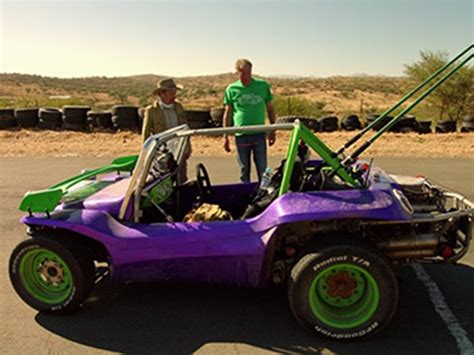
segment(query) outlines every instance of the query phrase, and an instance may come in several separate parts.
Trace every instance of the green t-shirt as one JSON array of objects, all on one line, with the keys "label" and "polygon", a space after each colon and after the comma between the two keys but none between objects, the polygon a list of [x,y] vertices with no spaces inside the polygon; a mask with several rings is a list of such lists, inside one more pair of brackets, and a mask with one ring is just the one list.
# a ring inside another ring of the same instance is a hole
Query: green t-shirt
[{"label": "green t-shirt", "polygon": [[251,82],[248,86],[244,86],[240,80],[237,81],[231,84],[226,88],[224,98],[224,104],[232,106],[233,112],[233,120],[234,126],[238,127],[254,125],[263,125],[265,121],[266,104],[272,101],[273,99],[269,83],[264,80],[253,78]]}]

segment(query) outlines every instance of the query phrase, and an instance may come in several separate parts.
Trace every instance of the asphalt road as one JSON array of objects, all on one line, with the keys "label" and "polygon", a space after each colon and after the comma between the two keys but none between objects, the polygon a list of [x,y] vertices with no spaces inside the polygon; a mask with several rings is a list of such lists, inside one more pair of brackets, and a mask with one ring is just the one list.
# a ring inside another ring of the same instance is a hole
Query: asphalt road
[{"label": "asphalt road", "polygon": [[[86,353],[115,352],[178,354],[197,352],[202,354],[213,353],[225,354],[240,353],[254,354],[274,352],[282,353],[399,354],[449,354],[470,353],[474,339],[474,249],[465,257],[460,265],[423,266],[434,286],[422,281],[413,268],[405,268],[400,275],[400,302],[396,315],[384,332],[368,340],[353,342],[337,342],[313,336],[302,329],[291,316],[284,289],[256,290],[201,286],[150,284],[111,286],[105,283],[99,285],[80,312],[70,316],[57,316],[38,313],[24,304],[16,295],[10,285],[7,268],[9,255],[16,244],[24,238],[24,228],[18,221],[22,214],[16,209],[25,191],[41,189],[79,172],[82,168],[99,166],[109,162],[110,158],[0,158],[0,261],[2,268],[0,274],[0,348],[3,354]],[[391,172],[428,176],[474,200],[474,159],[376,159],[376,163]],[[208,168],[213,183],[232,181],[237,177],[236,163],[230,158],[207,158],[202,160]],[[189,165],[193,167],[197,160],[193,158]],[[450,312],[446,317],[446,307]]]}]

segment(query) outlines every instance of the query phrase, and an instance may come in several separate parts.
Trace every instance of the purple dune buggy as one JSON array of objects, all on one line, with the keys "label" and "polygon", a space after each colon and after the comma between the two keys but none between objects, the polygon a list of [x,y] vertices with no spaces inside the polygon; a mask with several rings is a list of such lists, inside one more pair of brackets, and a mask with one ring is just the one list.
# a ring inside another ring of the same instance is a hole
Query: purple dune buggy
[{"label": "purple dune buggy", "polygon": [[[27,193],[19,208],[29,214],[21,219],[28,227],[29,238],[18,245],[11,255],[9,268],[11,281],[18,294],[27,304],[40,311],[70,312],[82,304],[106,269],[112,281],[169,281],[198,282],[250,287],[268,287],[274,284],[287,284],[289,304],[296,319],[305,327],[316,333],[339,339],[363,337],[377,332],[387,325],[396,310],[398,299],[398,285],[393,266],[417,262],[455,262],[467,252],[471,236],[473,204],[460,195],[442,190],[426,179],[390,175],[370,164],[340,159],[303,125],[297,121],[293,124],[234,128],[190,130],[184,125],[151,137],[145,142],[139,156],[115,159],[111,165],[83,173],[45,190]],[[204,165],[198,164],[196,179],[182,183],[177,172],[184,162],[191,135],[233,133],[250,130],[265,131],[292,130],[287,156],[275,170],[267,184],[245,183],[213,185]],[[231,215],[231,220],[193,222],[181,222],[186,213],[204,203],[217,205]],[[309,160],[309,150],[315,150],[323,160]]]},{"label": "purple dune buggy", "polygon": [[[392,127],[417,104],[474,57],[472,44],[334,152],[297,120],[292,124],[216,129],[190,130],[184,125],[151,137],[145,142],[139,156],[118,158],[109,166],[85,172],[42,191],[28,192],[20,204],[20,210],[30,213],[21,220],[28,228],[29,238],[18,245],[10,256],[9,271],[14,289],[27,304],[40,311],[69,312],[79,307],[105,272],[115,281],[168,281],[199,282],[252,287],[262,287],[287,283],[290,308],[298,322],[315,333],[338,339],[362,338],[382,330],[394,315],[398,300],[398,285],[393,266],[419,262],[444,263],[455,262],[466,254],[472,237],[472,219],[474,204],[458,194],[444,191],[427,179],[390,175],[357,159],[380,135]],[[225,134],[275,131],[280,129],[292,131],[286,158],[272,175],[268,174],[262,183],[212,185],[205,166],[198,163],[196,179],[184,184],[179,173],[189,152],[190,137],[199,134]],[[230,220],[182,222],[190,211],[206,203],[219,207]],[[347,157],[343,154],[367,132],[382,123],[382,128]],[[432,85],[403,111],[400,106],[427,84]],[[309,160],[309,149],[316,152],[322,160]],[[399,109],[399,113],[387,122],[388,115]],[[434,79],[449,68],[449,71],[433,84]],[[450,69],[462,57],[462,62]]]}]

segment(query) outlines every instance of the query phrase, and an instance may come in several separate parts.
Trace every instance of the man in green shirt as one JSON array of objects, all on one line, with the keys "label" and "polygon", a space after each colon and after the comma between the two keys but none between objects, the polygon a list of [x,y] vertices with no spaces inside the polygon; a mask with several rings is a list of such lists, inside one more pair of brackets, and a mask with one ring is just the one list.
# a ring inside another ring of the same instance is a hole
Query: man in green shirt
[{"label": "man in green shirt", "polygon": [[[275,123],[275,114],[272,102],[273,97],[271,91],[270,85],[266,81],[252,77],[252,63],[246,59],[240,59],[236,61],[235,67],[239,80],[231,84],[226,88],[224,98],[225,111],[223,121],[223,126],[226,127],[230,126],[232,121],[234,126],[238,127],[265,124],[265,111],[267,112],[271,124]],[[240,175],[241,182],[249,182],[251,170],[251,156],[253,152],[253,159],[256,166],[259,181],[267,166],[267,162],[266,133],[242,133],[236,134],[237,157],[241,172]],[[230,152],[230,145],[229,138],[226,134],[224,137],[224,148],[226,152]],[[268,136],[269,145],[272,146],[275,142],[275,132],[271,132]]]}]

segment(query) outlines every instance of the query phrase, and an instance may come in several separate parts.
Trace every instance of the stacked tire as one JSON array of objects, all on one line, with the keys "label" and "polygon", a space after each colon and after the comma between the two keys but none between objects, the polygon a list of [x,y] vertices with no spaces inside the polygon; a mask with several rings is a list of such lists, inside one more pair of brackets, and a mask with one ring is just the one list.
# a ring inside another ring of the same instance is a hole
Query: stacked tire
[{"label": "stacked tire", "polygon": [[36,108],[18,108],[20,109],[15,109],[14,113],[16,120],[18,124],[21,128],[33,128],[38,126],[39,120],[38,114],[40,109]]},{"label": "stacked tire", "polygon": [[60,110],[53,108],[43,108],[39,110],[39,120],[38,127],[42,129],[51,130],[59,130],[62,125],[62,114]]},{"label": "stacked tire", "polygon": [[194,129],[207,128],[210,126],[211,118],[210,111],[208,110],[186,110],[186,114],[187,118],[186,117],[187,124],[189,128]]},{"label": "stacked tire", "polygon": [[362,128],[362,126],[358,116],[356,115],[349,115],[349,116],[343,119],[341,123],[341,128],[347,131],[351,131],[358,130]]},{"label": "stacked tire", "polygon": [[307,116],[282,116],[277,118],[277,123],[292,123],[296,120],[298,120],[305,125],[305,126],[314,131],[319,131],[319,122],[315,117]]},{"label": "stacked tire", "polygon": [[333,132],[338,130],[339,129],[338,122],[338,118],[335,116],[330,116],[326,117],[323,117],[318,119],[319,123],[319,130],[322,132]]},{"label": "stacked tire", "polygon": [[[372,129],[377,130],[381,129],[384,126],[394,117],[390,116],[385,116],[381,121],[376,123],[372,128]],[[379,115],[375,114],[369,114],[366,118],[368,126],[370,124],[371,124],[378,119]]]},{"label": "stacked tire", "polygon": [[13,109],[0,109],[0,129],[6,129],[10,128],[15,127],[17,126],[17,122],[15,118],[14,111]]},{"label": "stacked tire", "polygon": [[144,107],[140,107],[138,110],[138,129],[140,133],[142,130],[143,124],[146,108]]},{"label": "stacked tire", "polygon": [[423,120],[417,120],[417,124],[416,129],[419,134],[427,134],[432,133],[432,129],[431,126],[432,122],[431,121]]},{"label": "stacked tire", "polygon": [[471,116],[465,116],[463,119],[461,127],[461,132],[465,133],[466,132],[474,132],[474,115],[469,115]]},{"label": "stacked tire", "polygon": [[87,131],[87,112],[90,111],[90,107],[84,106],[64,106],[62,110],[63,116],[62,115],[63,124],[63,128],[67,130],[78,131]]},{"label": "stacked tire", "polygon": [[87,121],[88,127],[90,131],[99,130],[104,130],[111,129],[113,125],[112,122],[112,113],[108,111],[102,112],[93,111],[89,111],[87,114]]},{"label": "stacked tire", "polygon": [[216,108],[211,108],[210,112],[211,120],[211,126],[214,127],[222,127],[223,125],[223,121],[224,113],[225,109],[223,107],[220,107]]},{"label": "stacked tire", "polygon": [[417,122],[415,117],[413,116],[402,116],[398,121],[390,130],[390,131],[400,133],[404,133],[413,132],[417,130]]},{"label": "stacked tire", "polygon": [[456,132],[456,122],[452,120],[442,120],[444,121],[439,121],[436,125],[435,132],[438,133],[449,133]]},{"label": "stacked tire", "polygon": [[138,107],[134,106],[126,105],[116,105],[112,107],[112,119],[113,127],[118,130],[126,130],[135,131],[138,129],[139,121]]}]

